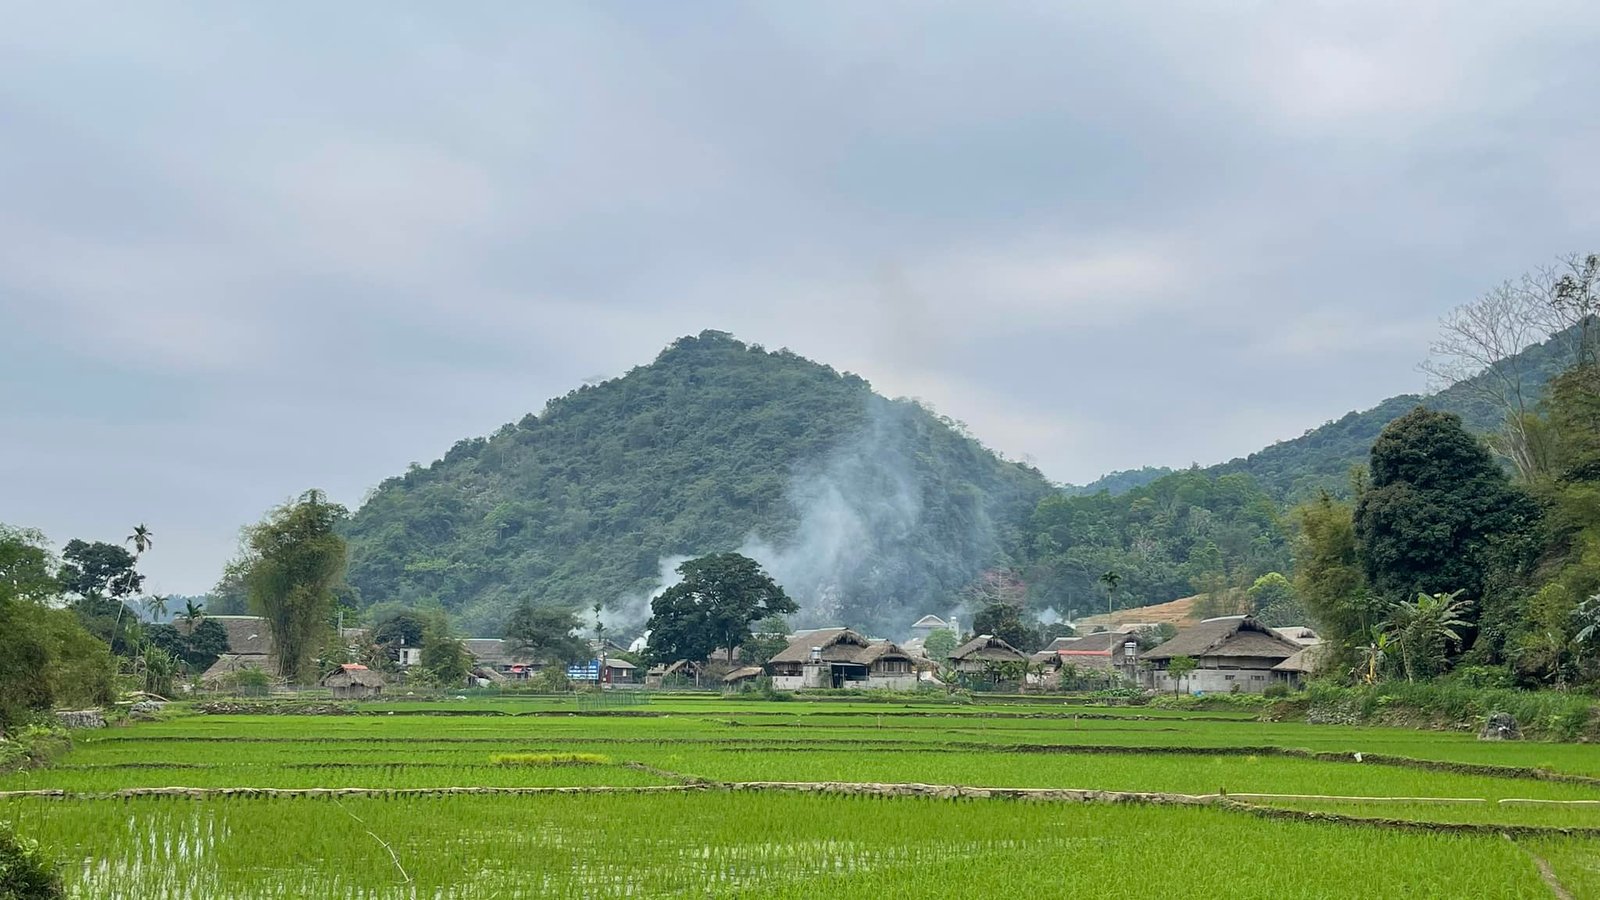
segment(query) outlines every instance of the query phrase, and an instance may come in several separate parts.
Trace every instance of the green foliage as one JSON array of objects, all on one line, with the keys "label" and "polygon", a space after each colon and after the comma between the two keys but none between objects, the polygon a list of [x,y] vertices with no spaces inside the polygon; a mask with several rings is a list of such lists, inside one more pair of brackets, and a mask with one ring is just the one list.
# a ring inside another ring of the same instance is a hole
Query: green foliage
[{"label": "green foliage", "polygon": [[683,579],[654,599],[649,624],[651,635],[648,651],[651,658],[659,662],[708,659],[716,649],[737,647],[751,637],[751,625],[765,618],[797,612],[798,607],[755,561],[736,553],[718,553],[686,561],[676,569]]},{"label": "green foliage", "polygon": [[265,618],[271,629],[283,676],[308,684],[316,679],[316,655],[332,632],[335,592],[344,577],[347,544],[335,531],[347,514],[342,506],[328,502],[321,491],[312,490],[270,512],[263,521],[247,530],[244,557],[236,566],[248,591],[252,609]]},{"label": "green foliage", "polygon": [[1194,658],[1184,655],[1179,655],[1168,660],[1166,670],[1169,677],[1174,682],[1174,696],[1178,695],[1181,690],[1181,684],[1197,667],[1197,662]]},{"label": "green foliage", "polygon": [[941,661],[947,659],[949,655],[958,645],[958,636],[952,631],[942,628],[931,632],[924,640],[924,653],[930,660]]},{"label": "green foliage", "polygon": [[549,665],[537,672],[529,681],[529,685],[532,690],[545,693],[561,693],[570,692],[573,687],[571,680],[567,676],[564,667],[557,665]]},{"label": "green foliage", "polygon": [[1269,572],[1255,580],[1247,594],[1251,612],[1257,619],[1270,626],[1277,627],[1306,624],[1307,612],[1301,604],[1289,579],[1279,572]]},{"label": "green foliage", "polygon": [[[675,342],[650,365],[551,401],[539,417],[530,415],[488,437],[461,441],[439,461],[385,481],[350,522],[351,580],[364,596],[420,604],[437,600],[471,629],[495,630],[524,596],[556,608],[587,609],[594,601],[646,595],[657,584],[661,559],[738,549],[753,535],[778,548],[797,539],[810,494],[794,490],[837,461],[867,495],[840,497],[873,509],[894,503],[914,511],[914,526],[870,522],[837,571],[825,573],[846,622],[878,632],[904,627],[906,612],[933,598],[950,598],[984,568],[1002,560],[1015,545],[1018,526],[1050,488],[1038,471],[999,459],[955,427],[915,403],[878,398],[866,382],[783,351],[770,353],[713,331]],[[785,584],[785,588],[807,600],[825,584]]]},{"label": "green foliage", "polygon": [[441,685],[462,685],[471,669],[471,658],[460,641],[452,633],[447,620],[441,612],[426,617],[421,639],[420,670],[428,680]]},{"label": "green foliage", "polygon": [[1289,568],[1288,542],[1275,502],[1246,475],[1212,476],[1194,469],[1166,476],[1118,496],[1105,492],[1089,496],[1052,495],[1039,503],[1027,528],[1027,564],[1023,567],[1032,606],[1088,615],[1106,608],[1107,586],[1100,580],[1103,572],[1116,572],[1119,581],[1111,587],[1115,607],[1170,601],[1205,590],[1247,585],[1260,575]]},{"label": "green foliage", "polygon": [[1354,665],[1356,647],[1366,642],[1383,609],[1383,602],[1371,600],[1359,556],[1352,507],[1324,492],[1320,497],[1297,508],[1293,517],[1298,527],[1295,553],[1297,561],[1295,590],[1322,636],[1336,654],[1335,665]]},{"label": "green foliage", "polygon": [[[1000,638],[1024,653],[1031,653],[1041,646],[1040,632],[1035,626],[1023,620],[1021,610],[1018,606],[1007,603],[992,603],[980,610],[973,620],[974,634],[989,634]],[[1006,678],[1012,682],[1020,678]]]},{"label": "green foliage", "polygon": [[[1477,629],[1477,657],[1497,662],[1516,619],[1517,586],[1540,552],[1539,508],[1526,492],[1512,484],[1481,441],[1465,430],[1458,416],[1419,408],[1387,426],[1371,452],[1371,483],[1358,497],[1354,518],[1357,549],[1368,584],[1387,610],[1417,595],[1461,594],[1463,627]],[[1413,650],[1401,644],[1403,655]]]},{"label": "green foliage", "polygon": [[58,591],[58,582],[51,572],[52,560],[39,533],[0,526],[0,727],[23,720],[56,704],[85,705],[110,701],[111,681],[114,668],[109,647],[86,631],[74,612],[45,605]]},{"label": "green foliage", "polygon": [[519,649],[526,651],[536,659],[563,665],[584,662],[594,657],[589,645],[575,633],[582,626],[577,616],[567,610],[548,608],[536,608],[525,600],[519,604],[506,624],[504,637]]},{"label": "green foliage", "polygon": [[62,552],[63,563],[58,577],[64,590],[80,598],[122,598],[136,593],[142,585],[144,577],[135,571],[136,557],[118,545],[72,539]]},{"label": "green foliage", "polygon": [[144,637],[148,643],[164,651],[184,665],[190,673],[197,674],[205,672],[229,648],[226,630],[219,622],[201,617],[196,625],[193,620],[179,620],[179,624],[155,624],[144,629]]},{"label": "green foliage", "polygon": [[0,822],[0,900],[57,900],[66,896],[54,863],[47,858],[36,842],[18,837],[7,823]]}]

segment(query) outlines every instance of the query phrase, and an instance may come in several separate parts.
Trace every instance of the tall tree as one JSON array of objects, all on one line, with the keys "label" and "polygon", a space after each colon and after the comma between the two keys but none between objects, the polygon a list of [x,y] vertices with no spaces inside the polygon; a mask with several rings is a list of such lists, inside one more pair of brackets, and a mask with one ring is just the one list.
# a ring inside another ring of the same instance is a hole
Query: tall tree
[{"label": "tall tree", "polygon": [[652,602],[649,651],[653,660],[668,661],[679,659],[703,660],[718,648],[728,648],[728,653],[751,637],[750,625],[766,617],[795,613],[799,608],[754,560],[737,553],[719,553],[688,560],[676,569],[683,579],[666,590]]},{"label": "tall tree", "polygon": [[1041,643],[1039,630],[1024,620],[1020,607],[1010,603],[996,602],[985,607],[977,613],[973,621],[974,634],[990,634],[1000,638],[1023,652],[1034,652]]},{"label": "tall tree", "polygon": [[153,532],[141,523],[134,527],[133,532],[127,537],[126,542],[132,544],[135,549],[135,556],[140,556],[153,546]]},{"label": "tall tree", "polygon": [[515,648],[526,652],[535,658],[551,664],[574,664],[586,661],[591,658],[590,648],[577,633],[582,624],[574,614],[566,610],[536,607],[524,599],[513,612],[505,627],[504,636]]},{"label": "tall tree", "polygon": [[471,659],[461,642],[452,632],[445,615],[441,612],[427,617],[422,637],[422,648],[419,666],[429,679],[440,685],[459,686],[464,682],[471,668]]},{"label": "tall tree", "polygon": [[1487,604],[1486,591],[1494,574],[1526,564],[1539,511],[1529,494],[1513,486],[1483,444],[1463,427],[1457,415],[1418,408],[1387,425],[1371,451],[1371,485],[1358,499],[1354,519],[1358,553],[1369,585],[1392,604],[1417,595],[1462,592],[1466,602]]},{"label": "tall tree", "polygon": [[312,490],[270,512],[263,521],[247,530],[241,570],[252,608],[267,620],[279,659],[280,675],[306,683],[316,679],[315,658],[332,632],[335,593],[342,580],[346,563],[346,544],[336,529],[348,515],[343,506],[329,502],[321,491]]}]

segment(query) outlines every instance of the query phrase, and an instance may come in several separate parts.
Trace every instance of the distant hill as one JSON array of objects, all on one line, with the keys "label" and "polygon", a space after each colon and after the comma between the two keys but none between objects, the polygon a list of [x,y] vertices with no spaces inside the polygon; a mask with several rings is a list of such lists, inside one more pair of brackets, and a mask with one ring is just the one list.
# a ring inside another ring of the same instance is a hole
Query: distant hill
[{"label": "distant hill", "polygon": [[1061,491],[1070,496],[1087,496],[1105,491],[1116,497],[1173,473],[1171,468],[1146,466],[1139,469],[1117,470],[1085,485],[1065,485]]},{"label": "distant hill", "polygon": [[867,382],[785,351],[769,352],[715,331],[675,341],[651,363],[612,380],[578,389],[488,436],[463,440],[436,462],[384,481],[349,522],[350,580],[364,602],[440,603],[470,630],[492,634],[520,599],[581,610],[603,602],[614,624],[626,630],[648,616],[648,597],[682,557],[738,549],[759,559],[804,607],[795,624],[846,624],[880,633],[900,633],[915,617],[952,606],[954,594],[986,567],[1008,564],[1025,522],[1051,487],[1037,470],[999,458],[949,421],[915,403],[878,396]]},{"label": "distant hill", "polygon": [[[1388,399],[1368,410],[1350,413],[1293,439],[1278,442],[1258,452],[1203,470],[1213,474],[1245,473],[1251,475],[1264,490],[1283,502],[1292,503],[1311,498],[1324,488],[1337,495],[1348,494],[1350,468],[1366,463],[1371,446],[1385,425],[1419,405],[1457,413],[1471,430],[1486,433],[1498,430],[1504,422],[1503,412],[1481,398],[1474,385],[1495,376],[1487,372],[1430,395],[1403,394]],[[1546,382],[1572,364],[1571,335],[1559,335],[1523,351],[1512,364],[1521,366],[1526,384],[1536,397]]]}]

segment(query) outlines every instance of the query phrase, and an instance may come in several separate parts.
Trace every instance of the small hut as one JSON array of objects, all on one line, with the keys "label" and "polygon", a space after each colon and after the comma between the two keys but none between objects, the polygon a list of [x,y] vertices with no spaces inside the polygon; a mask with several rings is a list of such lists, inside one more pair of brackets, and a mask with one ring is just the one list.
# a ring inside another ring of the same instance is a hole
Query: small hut
[{"label": "small hut", "polygon": [[363,699],[377,696],[381,694],[384,682],[380,674],[361,664],[342,664],[323,678],[320,682],[321,686],[330,688],[335,699]]},{"label": "small hut", "polygon": [[998,678],[997,667],[1009,663],[1026,663],[1029,658],[1000,637],[985,634],[980,635],[951,651],[948,657],[951,666],[960,673],[970,675],[982,674],[994,679]]}]

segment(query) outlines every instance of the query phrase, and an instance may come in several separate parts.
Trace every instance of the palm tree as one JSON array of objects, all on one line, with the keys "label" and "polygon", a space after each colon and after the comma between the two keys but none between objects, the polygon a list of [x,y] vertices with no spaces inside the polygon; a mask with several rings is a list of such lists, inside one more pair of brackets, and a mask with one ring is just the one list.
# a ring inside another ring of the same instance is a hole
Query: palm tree
[{"label": "palm tree", "polygon": [[142,523],[134,527],[133,533],[129,535],[126,541],[134,546],[136,556],[141,555],[153,546],[153,532]]},{"label": "palm tree", "polygon": [[1444,665],[1451,645],[1460,645],[1461,639],[1459,630],[1472,624],[1463,618],[1470,606],[1470,601],[1460,599],[1460,590],[1450,593],[1428,594],[1420,591],[1415,600],[1400,602],[1391,613],[1387,629],[1394,634],[1401,648],[1402,660],[1408,681],[1413,681],[1418,671],[1424,669],[1423,674],[1430,674]]},{"label": "palm tree", "polygon": [[1120,575],[1113,570],[1108,570],[1099,577],[1099,581],[1106,587],[1108,618],[1107,623],[1108,627],[1112,624],[1110,620],[1112,613],[1112,602],[1114,594],[1121,581]]},{"label": "palm tree", "polygon": [[168,611],[168,598],[160,595],[152,595],[142,601],[153,622],[158,621],[165,617]]},{"label": "palm tree", "polygon": [[186,599],[184,612],[181,617],[186,621],[190,633],[192,633],[204,616],[204,605],[195,603],[192,599]]}]

